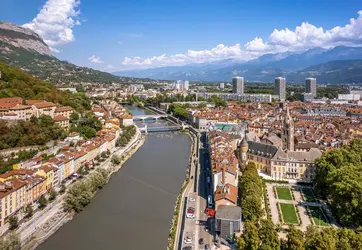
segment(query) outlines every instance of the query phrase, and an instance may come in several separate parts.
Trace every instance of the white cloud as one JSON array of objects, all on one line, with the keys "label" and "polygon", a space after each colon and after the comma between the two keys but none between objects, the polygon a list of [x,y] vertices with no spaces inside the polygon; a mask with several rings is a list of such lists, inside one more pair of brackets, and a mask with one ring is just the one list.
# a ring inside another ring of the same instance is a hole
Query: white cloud
[{"label": "white cloud", "polygon": [[56,48],[50,47],[49,47],[51,51],[52,52],[56,54],[58,54],[62,52],[62,51]]},{"label": "white cloud", "polygon": [[54,51],[55,50],[54,46],[57,46],[68,43],[74,40],[73,27],[81,24],[77,18],[80,13],[77,8],[81,2],[78,0],[48,0],[42,8],[36,17],[29,23],[24,24],[23,27],[28,28],[33,30],[37,33],[44,39],[45,43],[52,47]]},{"label": "white cloud", "polygon": [[145,67],[149,68],[170,65],[179,65],[191,63],[197,63],[208,62],[230,58],[234,58],[244,60],[249,60],[267,53],[275,53],[289,51],[303,51],[311,48],[318,47],[328,48],[340,45],[353,46],[362,46],[362,10],[359,10],[357,18],[351,18],[348,24],[341,27],[337,26],[329,30],[325,30],[321,27],[317,27],[307,22],[303,22],[300,26],[295,27],[294,30],[286,28],[280,30],[276,29],[265,39],[257,37],[246,43],[241,47],[239,43],[232,46],[228,46],[221,44],[209,50],[202,50],[198,51],[190,50],[183,54],[153,56],[149,58],[134,57],[134,58],[125,57],[122,63],[124,66],[136,68]]},{"label": "white cloud", "polygon": [[121,45],[124,44],[120,41],[119,41],[116,43]]},{"label": "white cloud", "polygon": [[93,55],[87,59],[89,60],[89,61],[93,63],[97,63],[100,64],[104,63],[101,59],[100,57],[95,57],[97,56]]}]

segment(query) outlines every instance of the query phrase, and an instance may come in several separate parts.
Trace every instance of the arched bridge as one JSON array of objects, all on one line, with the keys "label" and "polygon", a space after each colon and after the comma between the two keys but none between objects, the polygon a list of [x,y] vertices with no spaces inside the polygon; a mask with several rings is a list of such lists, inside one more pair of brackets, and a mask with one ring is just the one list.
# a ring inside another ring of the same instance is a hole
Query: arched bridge
[{"label": "arched bridge", "polygon": [[145,119],[153,120],[157,120],[162,118],[166,118],[169,116],[166,114],[162,115],[154,114],[152,115],[143,115],[133,116],[133,120],[147,120]]}]

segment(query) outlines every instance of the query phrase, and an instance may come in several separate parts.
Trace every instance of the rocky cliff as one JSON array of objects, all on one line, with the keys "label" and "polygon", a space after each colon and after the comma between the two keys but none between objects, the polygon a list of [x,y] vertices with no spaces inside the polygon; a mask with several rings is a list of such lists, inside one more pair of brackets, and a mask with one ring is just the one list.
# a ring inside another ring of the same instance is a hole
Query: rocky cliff
[{"label": "rocky cliff", "polygon": [[[5,22],[0,22],[0,40],[15,47],[25,49],[29,51],[33,51],[45,55],[51,55],[51,52],[49,48],[45,43],[41,37],[33,31],[29,29],[17,26],[17,25]],[[9,51],[10,47],[4,47],[2,52]]]}]

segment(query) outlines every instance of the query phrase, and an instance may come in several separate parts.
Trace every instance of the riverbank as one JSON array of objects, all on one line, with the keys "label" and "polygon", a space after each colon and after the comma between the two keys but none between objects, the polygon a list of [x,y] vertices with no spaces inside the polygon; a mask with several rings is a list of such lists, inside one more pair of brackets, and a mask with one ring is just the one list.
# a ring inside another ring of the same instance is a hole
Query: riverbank
[{"label": "riverbank", "polygon": [[[62,203],[58,203],[57,206],[52,207],[54,211],[49,210],[54,214],[46,216],[50,219],[45,221],[42,225],[33,228],[33,232],[29,235],[23,243],[22,249],[28,250],[32,250],[36,248],[69,221],[75,218],[76,213],[72,212],[67,213],[63,211],[61,204]],[[140,133],[139,129],[137,129],[136,135],[126,147],[117,150],[99,167],[104,169],[109,170],[108,182],[114,173],[120,170],[126,161],[131,158],[131,157],[144,143],[146,138]],[[110,165],[110,160],[113,155],[117,155],[117,156],[122,158],[121,163],[116,166]]]}]

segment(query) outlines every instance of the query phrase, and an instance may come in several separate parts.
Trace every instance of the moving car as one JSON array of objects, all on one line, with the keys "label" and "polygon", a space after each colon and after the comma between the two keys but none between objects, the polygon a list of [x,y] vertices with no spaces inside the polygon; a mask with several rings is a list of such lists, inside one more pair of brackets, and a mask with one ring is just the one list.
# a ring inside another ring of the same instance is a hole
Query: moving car
[{"label": "moving car", "polygon": [[209,244],[206,244],[204,249],[207,250],[211,249],[210,248]]},{"label": "moving car", "polygon": [[196,199],[194,197],[190,196],[189,199],[189,201],[194,202]]},{"label": "moving car", "polygon": [[203,238],[201,238],[200,237],[199,242],[200,245],[204,244],[204,242]]}]

